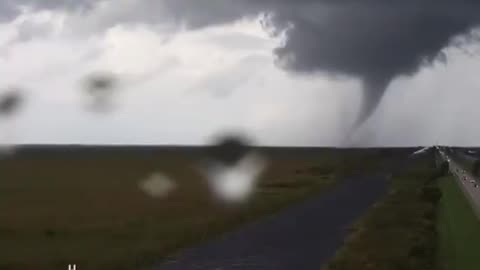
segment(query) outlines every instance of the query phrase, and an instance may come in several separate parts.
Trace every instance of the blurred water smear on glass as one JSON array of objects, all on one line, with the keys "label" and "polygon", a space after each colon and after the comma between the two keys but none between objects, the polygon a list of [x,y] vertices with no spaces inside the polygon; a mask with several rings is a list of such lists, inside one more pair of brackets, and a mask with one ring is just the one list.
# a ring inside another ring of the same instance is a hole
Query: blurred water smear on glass
[{"label": "blurred water smear on glass", "polygon": [[106,72],[97,72],[93,73],[86,78],[84,83],[87,101],[87,109],[94,112],[111,112],[114,108],[114,101],[115,95],[118,89],[118,80],[116,76],[112,73]]},{"label": "blurred water smear on glass", "polygon": [[24,97],[20,88],[16,87],[9,87],[0,91],[0,157],[14,153],[15,149],[15,130],[16,122],[14,116],[19,112],[24,100]]},{"label": "blurred water smear on glass", "polygon": [[153,173],[145,179],[140,182],[139,185],[140,189],[150,196],[156,198],[164,198],[171,194],[175,189],[176,189],[177,185],[170,177],[158,172]]},{"label": "blurred water smear on glass", "polygon": [[0,92],[0,117],[9,117],[15,114],[20,108],[23,101],[22,90],[21,92],[20,88],[13,87],[4,90]]},{"label": "blurred water smear on glass", "polygon": [[266,160],[257,153],[250,153],[240,159],[234,166],[230,166],[217,162],[211,162],[204,172],[206,174],[207,180],[215,197],[226,203],[246,203],[250,197],[254,192],[257,185],[258,179],[267,164]]}]

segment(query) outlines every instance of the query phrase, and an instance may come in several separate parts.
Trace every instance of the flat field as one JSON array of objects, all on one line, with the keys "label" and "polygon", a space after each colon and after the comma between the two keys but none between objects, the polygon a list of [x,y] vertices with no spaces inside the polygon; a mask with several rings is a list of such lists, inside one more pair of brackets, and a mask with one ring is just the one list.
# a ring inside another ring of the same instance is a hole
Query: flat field
[{"label": "flat field", "polygon": [[[239,206],[228,206],[215,199],[198,167],[204,158],[202,149],[181,147],[162,148],[108,147],[29,147],[21,149],[15,155],[4,157],[0,160],[0,228],[1,269],[65,269],[68,264],[75,263],[85,269],[138,269],[157,263],[179,249],[205,240],[214,235],[234,229],[244,223],[280,210],[294,202],[325,191],[346,175],[364,172],[381,160],[385,153],[379,150],[296,149],[288,148],[255,149],[268,161],[268,166],[259,179],[257,189],[249,201]],[[177,188],[164,198],[151,197],[139,188],[140,182],[154,173],[164,174],[174,181]]]}]

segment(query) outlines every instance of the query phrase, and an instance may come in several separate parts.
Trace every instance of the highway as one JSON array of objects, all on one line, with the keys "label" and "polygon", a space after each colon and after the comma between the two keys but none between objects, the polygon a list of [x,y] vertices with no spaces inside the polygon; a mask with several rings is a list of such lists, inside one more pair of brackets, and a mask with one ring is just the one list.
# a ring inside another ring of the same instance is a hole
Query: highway
[{"label": "highway", "polygon": [[460,187],[469,201],[476,215],[480,218],[480,184],[476,178],[472,174],[466,170],[459,164],[446,154],[443,150],[439,150],[440,154],[441,154],[443,159],[449,163],[449,169],[452,174],[455,178]]}]

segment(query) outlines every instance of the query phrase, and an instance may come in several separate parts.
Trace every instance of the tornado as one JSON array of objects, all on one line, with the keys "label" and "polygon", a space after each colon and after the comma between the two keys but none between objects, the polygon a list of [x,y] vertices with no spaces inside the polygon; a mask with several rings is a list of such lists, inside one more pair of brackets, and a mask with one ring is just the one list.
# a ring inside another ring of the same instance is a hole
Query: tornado
[{"label": "tornado", "polygon": [[362,124],[368,120],[370,116],[374,113],[384,95],[386,90],[390,83],[390,78],[381,78],[377,79],[368,79],[363,82],[363,91],[361,99],[361,103],[359,112],[353,126],[353,130],[358,129]]},{"label": "tornado", "polygon": [[[459,43],[455,41],[455,46],[462,46],[462,42],[477,41],[472,34],[480,23],[480,1],[475,0],[289,0],[143,0],[131,5],[128,13],[119,13],[100,24],[101,31],[121,22],[132,22],[147,23],[157,25],[163,23],[182,25],[182,29],[198,29],[223,24],[267,14],[266,18],[269,32],[273,35],[284,33],[285,40],[272,52],[288,71],[317,74],[321,73],[358,79],[363,85],[363,96],[360,110],[354,125],[354,129],[362,125],[375,112],[392,80],[401,76],[412,76],[420,69],[434,62],[452,42],[459,37],[468,37]],[[100,1],[89,0],[67,1],[52,0],[47,1],[22,0],[18,2],[35,9],[53,8],[60,10],[89,12],[99,5]],[[17,1],[9,1],[0,3],[0,20],[14,16],[13,12],[19,12]]]}]

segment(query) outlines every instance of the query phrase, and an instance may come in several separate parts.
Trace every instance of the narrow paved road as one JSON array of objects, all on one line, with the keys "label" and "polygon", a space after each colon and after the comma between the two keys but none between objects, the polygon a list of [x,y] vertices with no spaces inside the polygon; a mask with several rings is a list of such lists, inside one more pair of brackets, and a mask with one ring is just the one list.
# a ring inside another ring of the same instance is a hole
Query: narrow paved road
[{"label": "narrow paved road", "polygon": [[322,195],[291,207],[275,215],[247,225],[236,231],[224,235],[207,243],[185,250],[154,269],[159,270],[228,270],[232,269],[253,270],[276,270],[291,269],[306,270],[313,269],[317,270],[333,255],[348,233],[347,228],[354,221],[386,191],[387,183],[384,177],[375,176],[368,178],[347,180]]}]

